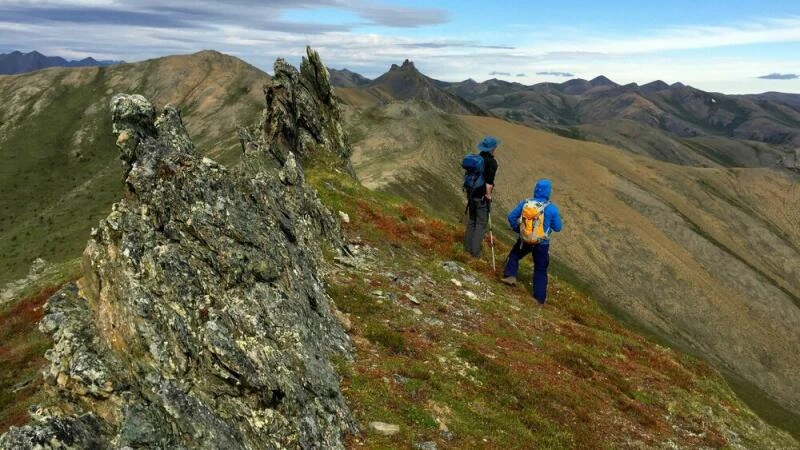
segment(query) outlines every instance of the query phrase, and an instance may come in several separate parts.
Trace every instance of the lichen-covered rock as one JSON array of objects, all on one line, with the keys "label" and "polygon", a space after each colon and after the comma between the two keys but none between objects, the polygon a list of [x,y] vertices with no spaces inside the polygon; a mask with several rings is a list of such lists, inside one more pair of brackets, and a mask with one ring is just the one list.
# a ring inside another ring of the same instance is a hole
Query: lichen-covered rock
[{"label": "lichen-covered rock", "polygon": [[292,95],[274,95],[264,117],[283,118],[265,125],[263,135],[249,146],[240,169],[229,169],[196,154],[176,109],[167,105],[157,118],[152,105],[140,95],[117,95],[111,102],[114,131],[125,167],[125,195],[93,232],[84,253],[84,279],[67,286],[49,300],[41,329],[53,336],[54,346],[47,354],[50,364],[44,375],[53,400],[39,409],[30,425],[12,429],[0,439],[0,448],[202,448],[206,449],[342,448],[343,434],[355,428],[329,360],[334,353],[350,357],[351,343],[335,316],[320,273],[322,248],[342,245],[336,220],[304,182],[303,172],[293,156],[323,149],[343,157],[347,152],[327,78],[319,78],[325,69],[310,49],[299,84],[280,84],[288,78],[294,83],[298,73],[285,66],[271,89]]},{"label": "lichen-covered rock", "polygon": [[336,160],[349,169],[348,159],[351,152],[341,124],[341,114],[338,101],[330,85],[328,72],[316,51],[307,47],[307,58],[303,58],[299,72],[281,58],[274,63],[274,76],[271,82],[265,89],[265,95],[267,107],[263,125],[265,145],[280,159],[284,159],[288,150],[303,159],[313,155],[322,156],[329,154],[336,156]]}]

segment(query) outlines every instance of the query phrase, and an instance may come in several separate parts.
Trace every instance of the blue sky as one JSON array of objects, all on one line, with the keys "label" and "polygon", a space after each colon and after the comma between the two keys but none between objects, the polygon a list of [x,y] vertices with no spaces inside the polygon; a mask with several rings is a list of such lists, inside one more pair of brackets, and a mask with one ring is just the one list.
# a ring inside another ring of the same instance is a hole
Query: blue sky
[{"label": "blue sky", "polygon": [[[232,54],[270,72],[274,58],[283,57],[296,64],[308,44],[317,49],[329,67],[350,69],[373,78],[395,64],[409,57],[421,71],[435,78],[451,81],[473,78],[480,81],[494,77],[530,84],[545,81],[564,81],[572,76],[589,79],[602,74],[620,83],[644,83],[658,79],[671,83],[680,81],[705,90],[733,93],[752,93],[772,90],[800,93],[800,1],[689,1],[653,2],[621,0],[524,1],[443,1],[439,2],[364,0],[234,0],[223,3],[207,0],[0,0],[0,52],[37,50],[45,54],[75,58],[122,59],[129,61],[213,49]],[[759,78],[773,73],[772,79]]]}]

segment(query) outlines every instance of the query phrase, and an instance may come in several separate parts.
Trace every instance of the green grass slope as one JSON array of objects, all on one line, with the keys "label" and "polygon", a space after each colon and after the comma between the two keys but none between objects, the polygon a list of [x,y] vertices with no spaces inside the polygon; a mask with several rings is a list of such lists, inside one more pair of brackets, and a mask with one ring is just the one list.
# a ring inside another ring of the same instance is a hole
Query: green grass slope
[{"label": "green grass slope", "polygon": [[[343,225],[355,259],[339,259],[327,275],[330,293],[343,316],[358,352],[354,362],[338,361],[344,391],[363,431],[349,440],[352,448],[411,448],[432,443],[441,449],[578,448],[798,448],[798,442],[759,419],[734,394],[715,370],[691,357],[655,344],[626,329],[603,312],[594,300],[559,277],[552,277],[549,301],[543,309],[533,306],[529,287],[509,288],[499,283],[487,258],[478,260],[466,257],[459,245],[463,235],[460,225],[436,219],[401,198],[373,192],[346,178],[317,168],[307,175],[329,207],[346,213],[351,220]],[[399,433],[387,437],[370,428],[371,421],[399,425]],[[522,267],[521,280],[530,279],[531,267],[526,263]],[[499,254],[507,252],[507,245],[497,242]]]},{"label": "green grass slope", "polygon": [[108,212],[111,204],[118,197],[121,168],[118,153],[109,140],[111,127],[108,108],[111,97],[118,92],[141,93],[161,104],[172,103],[179,106],[197,147],[212,157],[228,164],[238,158],[237,125],[248,125],[258,119],[263,103],[261,87],[268,78],[263,72],[235,58],[208,51],[192,55],[162,58],[140,63],[98,68],[66,69],[49,69],[30,74],[0,77],[0,101],[4,106],[0,112],[0,157],[4,162],[0,167],[0,256],[0,285],[24,275],[33,259],[40,256],[51,262],[62,262],[75,257],[84,247],[88,230]]},{"label": "green grass slope", "polygon": [[[746,448],[751,449],[800,448],[800,444],[786,433],[768,425],[739,401],[716,370],[692,357],[654,343],[624,328],[601,310],[595,300],[560,277],[551,277],[549,303],[543,308],[533,307],[529,285],[511,289],[499,283],[487,260],[468,259],[459,246],[463,235],[459,225],[438,219],[402,199],[372,191],[344,175],[318,166],[305,173],[327,206],[350,217],[342,224],[352,257],[329,256],[325,275],[329,292],[358,352],[353,360],[336,360],[344,395],[360,426],[360,432],[348,437],[348,448],[439,448],[443,449],[578,448]],[[32,285],[19,301],[0,309],[0,362],[17,367],[0,378],[4,394],[0,399],[0,432],[28,421],[26,411],[37,400],[42,353],[50,344],[34,327],[51,287],[38,291]],[[372,429],[373,421],[397,425],[398,433],[386,436]],[[531,277],[530,263],[522,263],[521,280]],[[509,247],[499,240],[496,248],[502,255]],[[53,280],[74,277],[66,270]]]}]

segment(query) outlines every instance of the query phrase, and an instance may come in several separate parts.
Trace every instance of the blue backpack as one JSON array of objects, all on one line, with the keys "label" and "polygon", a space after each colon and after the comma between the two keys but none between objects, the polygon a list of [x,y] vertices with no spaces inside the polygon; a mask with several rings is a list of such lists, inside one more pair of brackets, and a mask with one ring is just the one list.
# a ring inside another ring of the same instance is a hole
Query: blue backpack
[{"label": "blue backpack", "polygon": [[484,185],[485,181],[483,176],[484,166],[484,158],[478,154],[469,154],[464,157],[462,161],[462,167],[465,171],[463,189],[470,193],[475,189]]}]

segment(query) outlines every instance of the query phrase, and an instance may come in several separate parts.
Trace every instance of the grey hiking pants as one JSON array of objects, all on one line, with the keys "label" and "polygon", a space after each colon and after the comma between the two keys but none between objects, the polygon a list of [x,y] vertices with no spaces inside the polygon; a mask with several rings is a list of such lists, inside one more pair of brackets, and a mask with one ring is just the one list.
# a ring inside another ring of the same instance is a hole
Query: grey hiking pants
[{"label": "grey hiking pants", "polygon": [[466,228],[464,247],[466,251],[475,257],[480,257],[481,253],[481,246],[487,227],[490,206],[490,202],[483,198],[468,198],[468,208],[469,217]]}]

